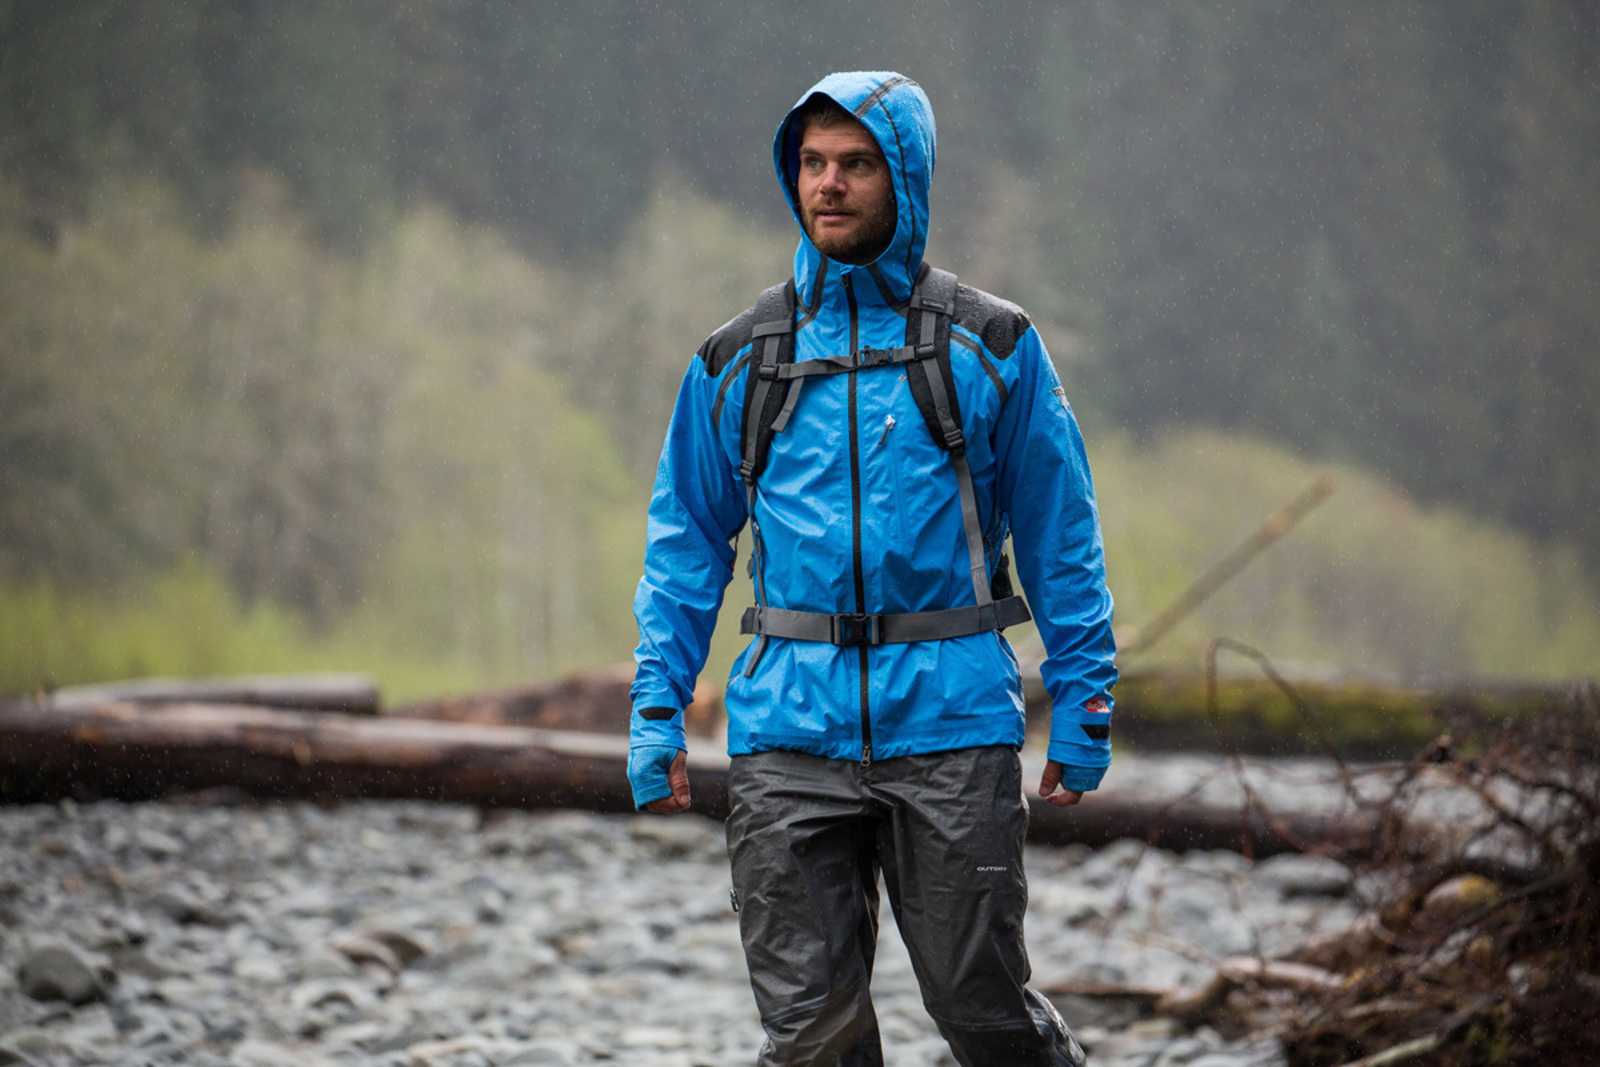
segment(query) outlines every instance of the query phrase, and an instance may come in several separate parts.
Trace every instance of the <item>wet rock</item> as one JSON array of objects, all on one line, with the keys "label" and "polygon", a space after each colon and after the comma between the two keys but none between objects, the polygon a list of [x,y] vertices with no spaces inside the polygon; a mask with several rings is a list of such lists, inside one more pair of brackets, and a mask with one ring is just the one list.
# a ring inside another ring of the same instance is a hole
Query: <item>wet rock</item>
[{"label": "wet rock", "polygon": [[135,946],[144,944],[149,938],[149,925],[139,912],[132,910],[107,908],[102,910],[97,917],[105,932],[106,947],[110,948],[113,944]]},{"label": "wet rock", "polygon": [[292,1046],[261,1040],[246,1040],[234,1046],[230,1053],[230,1060],[238,1067],[328,1067],[330,1061],[303,1046]]},{"label": "wet rock", "polygon": [[653,853],[671,857],[680,857],[713,852],[721,847],[721,838],[704,820],[637,816],[629,820],[628,831],[633,839],[650,847]]},{"label": "wet rock", "polygon": [[306,955],[300,962],[299,973],[304,979],[331,979],[353,977],[360,973],[360,967],[346,956],[327,946],[319,946]]},{"label": "wet rock", "polygon": [[685,1047],[688,1042],[682,1030],[677,1028],[661,1027],[633,1026],[624,1030],[621,1035],[621,1044],[628,1048],[659,1049],[677,1049]]},{"label": "wet rock", "polygon": [[291,1005],[300,1011],[331,1006],[342,1006],[358,1009],[364,1009],[372,1006],[374,998],[364,987],[355,982],[336,979],[316,979],[303,982],[293,990],[290,996]]},{"label": "wet rock", "polygon": [[1192,1060],[1187,1067],[1282,1067],[1288,1063],[1281,1041],[1270,1038],[1252,1038],[1224,1044],[1219,1048],[1205,1053]]},{"label": "wet rock", "polygon": [[1126,879],[1132,870],[1156,852],[1144,842],[1133,839],[1121,839],[1092,854],[1078,868],[1074,875],[1075,880],[1086,886],[1100,888]]},{"label": "wet rock", "polygon": [[[718,827],[708,822],[560,813],[502,812],[483,830],[471,810],[406,801],[328,806],[291,803],[214,809],[160,805],[82,805],[67,819],[56,809],[0,809],[0,849],[14,841],[16,940],[0,939],[0,1043],[32,1030],[36,1044],[17,1049],[39,1063],[338,1064],[408,1067],[418,1045],[436,1067],[625,1063],[648,1067],[721,1067],[752,1062],[762,1041],[728,894],[727,860]],[[1099,850],[1029,846],[1029,946],[1038,982],[1101,980],[1155,985],[1204,980],[1204,956],[1264,928],[1268,938],[1292,936],[1355,906],[1327,896],[1292,896],[1252,874],[1248,860],[1224,852],[1175,855],[1130,840]],[[118,1035],[80,1057],[69,1049],[92,1045],[105,1020],[26,998],[14,981],[25,940],[47,934],[80,948],[115,938],[116,995],[106,1001]],[[887,903],[872,986],[885,1038],[885,1067],[950,1067],[954,1063],[927,1014]],[[1252,1060],[1211,1034],[1132,1030],[1133,1012],[1094,1014],[1069,1000],[1067,1019],[1098,1040],[1095,1067],[1149,1066],[1171,1044],[1192,1064],[1239,1067]],[[227,916],[219,927],[180,918],[191,907],[151,901],[168,886]],[[144,830],[186,841],[181,867],[136,844]],[[119,879],[82,877],[86,855],[102,868],[118,834]],[[134,949],[122,913],[146,924],[143,948]],[[58,855],[39,854],[34,842],[52,833],[61,841]]]},{"label": "wet rock", "polygon": [[62,1000],[72,1004],[84,1004],[104,996],[104,987],[94,965],[74,947],[64,943],[44,943],[33,948],[24,956],[17,970],[18,984],[26,996],[39,1001]]},{"label": "wet rock", "polygon": [[1346,895],[1352,888],[1354,880],[1351,870],[1343,864],[1330,858],[1290,853],[1268,858],[1257,864],[1253,873],[1256,879],[1276,889],[1286,896],[1317,896],[1336,897]]},{"label": "wet rock", "polygon": [[509,1051],[508,1045],[479,1036],[427,1042],[414,1045],[405,1050],[407,1067],[493,1067],[503,1062]]},{"label": "wet rock", "polygon": [[362,935],[382,945],[392,953],[402,968],[408,967],[429,953],[430,949],[427,941],[420,936],[400,928],[382,925],[363,928]]},{"label": "wet rock", "polygon": [[39,1062],[29,1057],[5,1041],[0,1041],[0,1067],[39,1067]]},{"label": "wet rock", "polygon": [[149,898],[149,905],[156,911],[181,924],[197,924],[220,927],[226,925],[227,921],[223,914],[211,903],[189,889],[178,885],[169,885],[158,890]]},{"label": "wet rock", "polygon": [[579,1062],[580,1049],[575,1043],[547,1040],[527,1043],[510,1052],[497,1062],[497,1067],[571,1067]]},{"label": "wet rock", "polygon": [[158,859],[169,859],[182,855],[185,851],[185,845],[175,837],[152,828],[145,828],[137,831],[134,837],[135,844],[148,855]]},{"label": "wet rock", "polygon": [[1103,891],[1076,884],[1068,879],[1054,882],[1045,882],[1030,886],[1030,898],[1046,909],[1054,918],[1071,926],[1081,926],[1103,918],[1114,904]]},{"label": "wet rock", "polygon": [[286,979],[286,968],[274,957],[264,953],[253,953],[236,958],[233,965],[233,975],[242,981],[264,986],[278,986]]},{"label": "wet rock", "polygon": [[389,946],[373,937],[357,934],[346,934],[335,940],[332,945],[333,950],[358,965],[370,964],[378,966],[392,974],[398,974],[404,965],[398,956]]},{"label": "wet rock", "polygon": [[9,1056],[18,1063],[29,1064],[53,1064],[64,1050],[64,1044],[57,1037],[37,1028],[26,1028],[6,1035],[0,1046],[0,1065],[7,1062],[5,1057]]},{"label": "wet rock", "polygon": [[1499,886],[1492,880],[1476,874],[1465,874],[1448,879],[1429,892],[1423,903],[1423,913],[1428,922],[1443,923],[1457,918],[1499,901],[1501,894]]}]

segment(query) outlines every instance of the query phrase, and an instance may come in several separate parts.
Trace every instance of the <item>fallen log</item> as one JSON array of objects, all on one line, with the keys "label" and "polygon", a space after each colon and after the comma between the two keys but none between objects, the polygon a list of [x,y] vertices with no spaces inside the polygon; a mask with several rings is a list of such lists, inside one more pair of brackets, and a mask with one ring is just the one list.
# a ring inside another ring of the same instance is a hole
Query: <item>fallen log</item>
[{"label": "fallen log", "polygon": [[[1548,685],[1496,682],[1468,682],[1416,687],[1363,678],[1297,679],[1293,684],[1305,707],[1299,707],[1269,678],[1250,675],[1217,677],[1214,716],[1205,671],[1137,670],[1124,673],[1116,688],[1117,711],[1116,738],[1148,751],[1217,752],[1281,756],[1322,754],[1333,748],[1349,760],[1407,759],[1439,733],[1447,717],[1467,712],[1505,719],[1597,698],[1593,684]],[[390,716],[618,734],[628,733],[632,664],[620,663],[573,674],[554,681],[412,703],[387,710]],[[690,735],[715,738],[725,726],[721,687],[703,680],[684,716]],[[1037,674],[1024,679],[1030,727],[1041,734],[1048,728],[1051,702]],[[233,702],[196,695],[198,702]],[[75,704],[80,708],[121,698]]]},{"label": "fallen log", "polygon": [[[625,738],[523,727],[387,717],[366,718],[247,707],[193,704],[146,707],[118,703],[91,710],[71,710],[18,703],[0,709],[0,802],[102,797],[136,800],[225,787],[256,796],[328,799],[419,798],[494,807],[586,809],[607,812],[631,811]],[[1057,808],[1031,796],[1030,838],[1038,842],[1101,845],[1125,837],[1143,838],[1168,849],[1239,849],[1261,856],[1318,845],[1357,850],[1372,832],[1363,819],[1345,815],[1286,814],[1272,817],[1145,796],[1133,786],[1100,791],[1073,808]],[[695,810],[714,819],[726,817],[727,756],[693,745],[689,762]],[[1025,757],[1025,782],[1037,782],[1043,762],[1038,757]]]},{"label": "fallen log", "polygon": [[148,704],[188,703],[235,704],[374,715],[380,711],[380,692],[372,678],[357,674],[319,674],[283,676],[239,676],[191,679],[149,678],[60,688],[47,695],[46,704],[61,710],[85,711],[117,703]]},{"label": "fallen log", "polygon": [[[511,807],[573,807],[626,811],[625,741],[612,737],[509,726],[381,717],[359,718],[277,709],[196,703],[145,707],[120,703],[87,710],[14,706],[0,711],[0,797],[14,803],[76,795],[138,800],[203,789],[232,788],[253,796],[324,798],[405,797]],[[708,795],[717,791],[713,774],[704,783]]]},{"label": "fallen log", "polygon": [[[631,702],[629,692],[635,669],[631,663],[620,663],[567,676],[555,681],[417,702],[390,709],[390,716],[488,724],[517,725],[610,734],[627,734],[629,727]],[[691,735],[710,736],[721,728],[723,717],[720,688],[702,683],[685,714],[685,728]]]}]

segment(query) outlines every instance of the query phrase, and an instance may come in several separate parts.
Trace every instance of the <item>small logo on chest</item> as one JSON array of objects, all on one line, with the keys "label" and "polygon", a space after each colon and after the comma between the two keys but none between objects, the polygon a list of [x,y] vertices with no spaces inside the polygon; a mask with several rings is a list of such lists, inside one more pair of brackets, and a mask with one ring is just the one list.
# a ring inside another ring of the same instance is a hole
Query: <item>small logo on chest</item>
[{"label": "small logo on chest", "polygon": [[979,865],[974,870],[979,873],[995,873],[1004,872],[1009,868],[1004,865]]}]

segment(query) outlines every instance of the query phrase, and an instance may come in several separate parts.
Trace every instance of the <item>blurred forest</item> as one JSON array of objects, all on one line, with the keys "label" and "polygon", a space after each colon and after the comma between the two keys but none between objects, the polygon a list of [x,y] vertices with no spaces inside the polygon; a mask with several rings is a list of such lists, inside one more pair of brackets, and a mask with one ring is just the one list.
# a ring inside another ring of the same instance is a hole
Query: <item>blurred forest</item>
[{"label": "blurred forest", "polygon": [[[1091,443],[1120,618],[1143,620],[1319,470],[1334,469],[1342,492],[1175,637],[1169,656],[1224,632],[1301,662],[1405,676],[1456,671],[1554,677],[1590,672],[1600,657],[1600,481],[1593,472],[1600,412],[1600,7],[1584,0],[1474,1],[1356,5],[1063,3],[794,5],[593,3],[559,12],[511,2],[279,4],[259,0],[0,2],[0,691],[154,671],[368,668],[401,695],[523,678],[627,656],[647,489],[678,376],[701,339],[787,270],[794,231],[771,176],[770,131],[795,96],[828,69],[897,67],[926,86],[941,124],[931,259],[1026,306],[1051,348]],[[739,638],[725,616],[711,670],[724,666]]]}]

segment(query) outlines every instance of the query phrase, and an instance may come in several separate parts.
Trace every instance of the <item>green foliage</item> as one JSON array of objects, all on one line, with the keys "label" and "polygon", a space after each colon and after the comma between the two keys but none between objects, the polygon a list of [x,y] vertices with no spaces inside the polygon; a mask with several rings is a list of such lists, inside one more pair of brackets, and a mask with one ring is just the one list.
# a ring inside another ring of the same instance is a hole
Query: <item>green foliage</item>
[{"label": "green foliage", "polygon": [[[0,294],[0,690],[144,674],[362,668],[379,674],[391,699],[526,678],[625,657],[635,638],[628,608],[642,550],[644,502],[672,395],[694,347],[787,266],[788,238],[694,192],[669,171],[611,258],[586,266],[528,258],[503,233],[430,206],[406,209],[354,250],[326,246],[283,180],[265,171],[238,173],[230,224],[210,238],[190,226],[188,202],[168,182],[106,175],[86,196],[82,218],[41,241],[22,186],[0,182],[0,253],[9,273]],[[1157,649],[1155,659],[1193,665],[1206,639],[1225,633],[1297,664],[1408,677],[1465,672],[1553,678],[1591,672],[1600,652],[1594,583],[1570,541],[1532,541],[1505,530],[1491,512],[1431,505],[1351,461],[1335,467],[1341,492]],[[1017,172],[980,214],[1014,256],[988,255],[988,269],[1046,311],[1038,319],[1088,427],[1120,621],[1143,622],[1328,465],[1269,442],[1215,431],[1144,433],[1148,420],[1111,419],[1120,401],[1096,393],[1109,321],[1080,296],[1040,290],[1051,246],[1028,226],[1039,180]],[[1369,389],[1362,288],[1331,239],[1310,242],[1283,261],[1299,287],[1283,295],[1301,347],[1321,364],[1319,390]],[[728,597],[706,677],[719,681],[742,643],[735,621],[749,594],[741,576]],[[1355,451],[1326,417],[1306,433],[1320,453]]]},{"label": "green foliage", "polygon": [[[148,179],[109,183],[93,198],[87,218],[51,250],[24,233],[14,191],[0,186],[0,249],[12,271],[0,298],[0,350],[6,353],[6,386],[0,396],[0,575],[45,637],[12,645],[17,680],[31,686],[46,674],[66,681],[124,670],[218,670],[246,659],[229,626],[261,639],[261,656],[299,670],[341,649],[350,668],[371,660],[428,679],[513,680],[621,655],[632,627],[628,606],[641,548],[642,512],[607,429],[569,399],[563,381],[539,365],[569,360],[582,339],[571,331],[574,280],[535,267],[493,234],[425,209],[407,215],[359,259],[331,252],[306,236],[301,214],[285,206],[279,184],[265,177],[249,182],[235,225],[217,241],[201,239],[181,222],[171,189]],[[139,626],[118,606],[191,555],[224,581],[237,611],[195,591],[196,630],[175,626],[179,609]],[[295,664],[310,638],[255,622],[255,610],[312,628],[325,644]],[[108,620],[72,622],[91,603],[107,604]]]},{"label": "green foliage", "polygon": [[1552,678],[1589,676],[1600,659],[1600,594],[1574,547],[1533,542],[1487,519],[1447,508],[1423,506],[1390,482],[1353,466],[1315,463],[1271,444],[1208,431],[1181,431],[1144,444],[1090,427],[1091,452],[1119,624],[1147,622],[1210,565],[1253,533],[1264,519],[1325,472],[1333,473],[1338,491],[1286,538],[1266,551],[1149,654],[1152,661],[1199,666],[1201,650],[1213,636],[1229,636],[1255,645],[1285,664],[1412,680],[1467,674]]},{"label": "green foliage", "polygon": [[[666,291],[688,298],[674,313],[648,308],[653,323],[685,322],[652,341],[674,356],[783,266],[745,253],[789,224],[772,184],[767,146],[777,115],[823,70],[898,66],[927,86],[941,121],[933,255],[975,282],[1027,305],[1081,384],[1080,408],[1107,412],[1142,434],[1191,423],[1234,427],[1382,471],[1420,499],[1452,502],[1579,548],[1600,567],[1600,492],[1586,455],[1600,434],[1600,320],[1592,295],[1600,269],[1599,135],[1600,20],[1587,0],[1325,5],[1009,1],[930,11],[906,0],[871,9],[839,0],[752,8],[727,2],[648,7],[606,0],[556,13],[522,4],[278,4],[176,0],[157,6],[82,0],[70,4],[0,3],[0,173],[21,193],[18,229],[48,243],[104,208],[97,192],[106,174],[157,172],[177,190],[174,213],[197,230],[221,238],[253,211],[249,176],[271,173],[319,240],[361,254],[420,203],[435,203],[510,236],[525,255],[583,270],[615,299],[590,332],[626,352],[648,343],[636,307]],[[652,372],[571,385],[614,425],[655,422],[659,380]],[[705,242],[650,193],[667,180],[674,205],[732,204],[733,223]],[[267,288],[310,311],[284,332],[310,354],[322,289],[273,278]],[[252,485],[271,501],[260,527],[223,507],[246,542],[281,520],[280,489]],[[118,543],[168,539],[123,508]],[[327,574],[295,596],[339,604],[342,578]],[[624,433],[623,456],[638,475],[650,449]],[[100,462],[65,448],[61,460],[82,472]],[[671,254],[645,246],[671,231]]]},{"label": "green foliage", "polygon": [[325,618],[359,592],[364,553],[358,539],[342,538],[326,519],[342,513],[366,522],[376,508],[377,446],[374,417],[386,386],[381,365],[361,358],[367,324],[350,318],[352,275],[348,266],[306,239],[269,178],[246,188],[238,224],[219,242],[194,235],[171,188],[147,179],[104,181],[91,196],[86,219],[52,249],[29,237],[16,210],[0,212],[0,251],[11,268],[0,302],[0,344],[22,387],[4,390],[6,448],[0,461],[5,496],[0,508],[0,572],[46,572],[86,580],[115,580],[193,548],[218,564],[245,598],[273,596]]},{"label": "green foliage", "polygon": [[646,202],[646,210],[607,262],[579,283],[583,289],[568,306],[565,328],[571,344],[552,360],[586,406],[604,414],[643,490],[653,478],[662,438],[681,379],[694,352],[712,331],[750,305],[761,290],[788,276],[793,233],[751,226],[724,206],[684,190],[682,180],[666,175]]},{"label": "green foliage", "polygon": [[68,589],[45,579],[0,581],[0,693],[30,693],[57,686],[157,675],[190,677],[239,674],[362,670],[381,680],[385,700],[400,701],[470,688],[485,677],[476,665],[437,649],[419,660],[410,649],[385,645],[355,621],[332,635],[314,633],[298,613],[265,602],[246,608],[215,568],[191,559],[111,593]]}]

